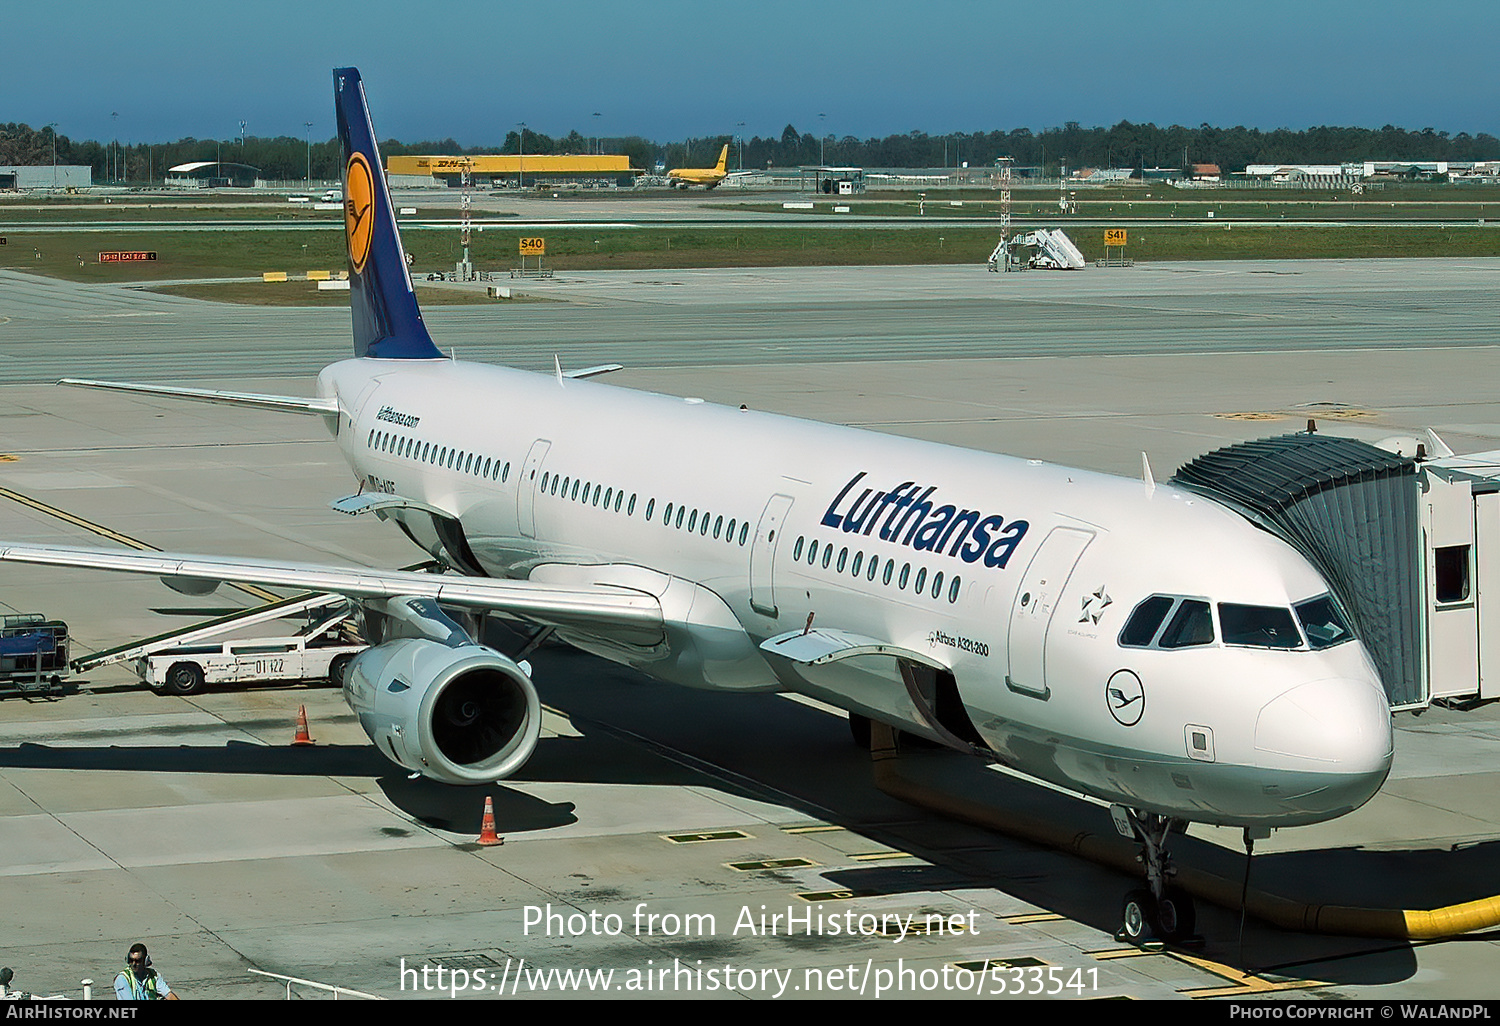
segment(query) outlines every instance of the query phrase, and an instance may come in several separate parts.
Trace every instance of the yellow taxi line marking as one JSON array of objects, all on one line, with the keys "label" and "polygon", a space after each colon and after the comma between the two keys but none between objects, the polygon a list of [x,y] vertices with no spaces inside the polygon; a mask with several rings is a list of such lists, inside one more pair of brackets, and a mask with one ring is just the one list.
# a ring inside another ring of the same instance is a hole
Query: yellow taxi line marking
[{"label": "yellow taxi line marking", "polygon": [[[163,550],[30,497],[0,486],[0,498],[5,498],[65,522],[99,536],[119,543],[137,551],[159,552]],[[256,586],[229,582],[232,587],[267,602],[281,601],[281,597]]]}]

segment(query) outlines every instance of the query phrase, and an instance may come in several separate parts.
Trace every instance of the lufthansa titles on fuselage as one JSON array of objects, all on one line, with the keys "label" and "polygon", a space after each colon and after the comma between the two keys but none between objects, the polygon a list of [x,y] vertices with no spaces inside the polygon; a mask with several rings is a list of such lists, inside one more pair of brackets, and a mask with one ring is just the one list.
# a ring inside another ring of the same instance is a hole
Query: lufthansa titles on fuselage
[{"label": "lufthansa titles on fuselage", "polygon": [[419,425],[421,417],[400,411],[390,406],[383,406],[376,416],[376,420],[388,422],[399,427],[413,428]]},{"label": "lufthansa titles on fuselage", "polygon": [[953,504],[937,505],[936,486],[925,486],[909,480],[883,491],[865,487],[857,498],[848,499],[858,483],[868,475],[861,470],[844,486],[824,513],[821,525],[868,537],[876,534],[882,540],[917,550],[955,556],[970,564],[981,561],[988,567],[1004,569],[1030,526],[1026,520],[1005,521],[1001,515],[963,508]]}]

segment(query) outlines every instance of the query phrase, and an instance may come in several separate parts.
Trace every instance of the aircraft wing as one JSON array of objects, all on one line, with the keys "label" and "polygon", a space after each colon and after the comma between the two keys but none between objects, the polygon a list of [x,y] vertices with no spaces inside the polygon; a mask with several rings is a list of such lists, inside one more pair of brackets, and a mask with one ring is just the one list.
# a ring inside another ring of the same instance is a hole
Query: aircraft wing
[{"label": "aircraft wing", "polygon": [[371,569],[180,554],[0,542],[0,561],[83,568],[152,575],[182,581],[252,583],[339,594],[358,600],[417,597],[476,611],[490,611],[544,625],[632,632],[660,632],[664,620],[658,599],[641,591],[613,585],[564,585],[444,575],[413,571]]},{"label": "aircraft wing", "polygon": [[335,415],[339,413],[337,401],[331,398],[305,398],[182,387],[64,378],[58,384],[164,398],[179,399],[226,405],[233,405],[280,412],[290,412],[314,415]]}]

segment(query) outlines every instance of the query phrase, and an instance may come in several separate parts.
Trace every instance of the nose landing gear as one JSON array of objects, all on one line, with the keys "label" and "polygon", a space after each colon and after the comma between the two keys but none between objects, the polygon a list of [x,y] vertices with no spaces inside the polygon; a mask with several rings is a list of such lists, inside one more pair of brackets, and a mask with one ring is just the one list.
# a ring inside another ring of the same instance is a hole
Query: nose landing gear
[{"label": "nose landing gear", "polygon": [[1112,805],[1110,811],[1117,831],[1123,836],[1136,840],[1143,850],[1137,857],[1145,868],[1148,888],[1128,891],[1122,904],[1121,927],[1116,936],[1118,940],[1138,945],[1157,941],[1175,944],[1202,943],[1195,933],[1196,911],[1192,896],[1170,883],[1176,871],[1165,845],[1171,835],[1185,833],[1187,821]]}]

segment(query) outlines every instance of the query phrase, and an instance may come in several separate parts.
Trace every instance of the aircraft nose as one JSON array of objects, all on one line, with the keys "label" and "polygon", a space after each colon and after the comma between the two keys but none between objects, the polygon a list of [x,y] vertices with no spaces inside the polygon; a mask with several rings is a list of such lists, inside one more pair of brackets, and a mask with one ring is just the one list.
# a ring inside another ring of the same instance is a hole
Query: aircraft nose
[{"label": "aircraft nose", "polygon": [[1329,678],[1301,684],[1268,703],[1260,712],[1255,731],[1255,747],[1262,752],[1288,757],[1303,763],[1319,763],[1321,770],[1342,775],[1379,777],[1375,782],[1376,789],[1389,770],[1393,754],[1393,735],[1389,706],[1383,690],[1371,680],[1352,678]]}]

